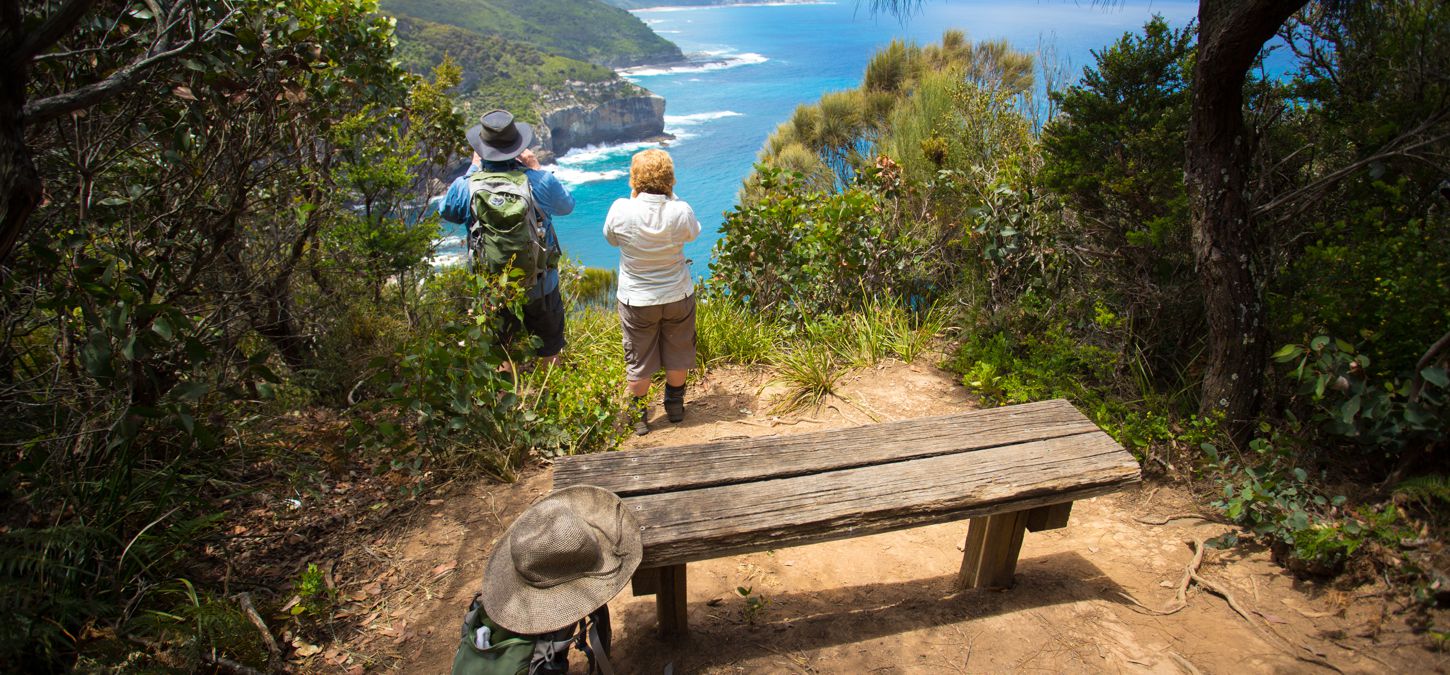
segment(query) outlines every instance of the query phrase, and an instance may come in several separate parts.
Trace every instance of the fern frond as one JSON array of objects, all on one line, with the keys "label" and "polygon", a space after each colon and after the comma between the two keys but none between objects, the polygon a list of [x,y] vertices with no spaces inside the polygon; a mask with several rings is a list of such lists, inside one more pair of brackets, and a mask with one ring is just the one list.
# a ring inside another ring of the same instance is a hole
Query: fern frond
[{"label": "fern frond", "polygon": [[1394,494],[1427,507],[1436,501],[1450,503],[1450,477],[1439,474],[1429,474],[1408,479],[1398,484],[1394,489]]}]

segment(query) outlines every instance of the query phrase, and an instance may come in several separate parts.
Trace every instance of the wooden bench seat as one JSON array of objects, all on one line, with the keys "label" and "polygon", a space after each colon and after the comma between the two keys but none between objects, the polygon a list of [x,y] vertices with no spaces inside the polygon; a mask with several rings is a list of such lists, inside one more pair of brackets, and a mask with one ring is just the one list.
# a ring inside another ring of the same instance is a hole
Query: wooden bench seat
[{"label": "wooden bench seat", "polygon": [[685,632],[685,563],[725,556],[859,536],[941,522],[971,518],[959,584],[965,588],[1010,585],[1024,532],[1065,526],[1072,501],[1115,491],[1140,479],[1137,460],[1064,400],[1044,402],[797,435],[726,440],[693,445],[560,458],[555,466],[555,488],[579,484],[597,485],[619,494],[640,523],[645,554],[633,586],[637,595],[656,593],[662,631],[668,635]]}]

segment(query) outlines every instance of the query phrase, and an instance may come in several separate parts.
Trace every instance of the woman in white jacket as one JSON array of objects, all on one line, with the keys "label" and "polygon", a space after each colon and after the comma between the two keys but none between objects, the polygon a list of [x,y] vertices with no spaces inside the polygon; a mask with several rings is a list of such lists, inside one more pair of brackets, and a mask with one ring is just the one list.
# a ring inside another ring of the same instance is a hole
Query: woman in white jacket
[{"label": "woman in white jacket", "polygon": [[684,398],[687,373],[695,361],[695,332],[694,287],[682,246],[697,237],[701,228],[689,204],[673,196],[674,170],[670,155],[661,149],[642,150],[632,158],[630,173],[631,198],[615,200],[606,218],[602,232],[609,244],[621,248],[617,296],[627,368],[627,388],[632,397],[631,409],[638,414],[634,429],[640,436],[649,432],[646,398],[654,373],[663,368],[666,372],[666,388],[663,404],[670,422],[680,422],[684,415]]}]

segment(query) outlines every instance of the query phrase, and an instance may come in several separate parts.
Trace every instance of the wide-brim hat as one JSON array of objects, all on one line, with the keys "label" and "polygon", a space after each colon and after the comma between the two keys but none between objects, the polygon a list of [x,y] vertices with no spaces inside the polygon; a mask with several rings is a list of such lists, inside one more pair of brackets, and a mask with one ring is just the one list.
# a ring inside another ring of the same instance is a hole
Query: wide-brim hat
[{"label": "wide-brim hat", "polygon": [[583,485],[556,490],[521,514],[501,537],[486,565],[482,601],[486,614],[500,626],[516,634],[535,635],[554,631],[580,620],[618,594],[630,580],[642,558],[641,532],[636,520],[616,495],[599,487]]},{"label": "wide-brim hat", "polygon": [[513,115],[507,111],[499,109],[486,112],[480,119],[480,123],[468,129],[466,133],[467,141],[484,161],[505,161],[516,157],[533,142],[534,134],[530,124],[515,121]]}]

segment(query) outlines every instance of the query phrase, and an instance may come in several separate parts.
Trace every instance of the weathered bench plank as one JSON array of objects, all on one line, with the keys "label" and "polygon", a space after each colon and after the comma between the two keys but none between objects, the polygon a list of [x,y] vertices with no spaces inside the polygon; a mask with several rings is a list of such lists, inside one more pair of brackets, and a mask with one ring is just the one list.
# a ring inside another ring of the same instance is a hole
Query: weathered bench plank
[{"label": "weathered bench plank", "polygon": [[1139,480],[1139,465],[1106,434],[1098,431],[1047,440],[789,478],[624,498],[641,525],[645,556],[641,567],[659,567],[753,551],[847,538],[927,524],[1028,509],[1110,493]]},{"label": "weathered bench plank", "polygon": [[843,429],[791,435],[721,441],[668,448],[668,453],[636,451],[569,457],[557,462],[554,485],[592,484],[624,496],[748,482],[765,478],[781,478],[976,450],[1098,431],[1097,427],[1066,401],[1057,400]]},{"label": "weathered bench plank", "polygon": [[1140,480],[1139,466],[1132,456],[1064,400],[1037,403],[844,429],[565,458],[556,462],[555,488],[590,483],[616,492],[640,522],[645,556],[631,584],[637,595],[655,594],[662,634],[673,637],[687,632],[686,563],[731,555],[861,536],[934,523],[970,519],[958,585],[961,589],[1011,586],[1024,532],[1065,527],[1074,501],[1113,492]]}]

